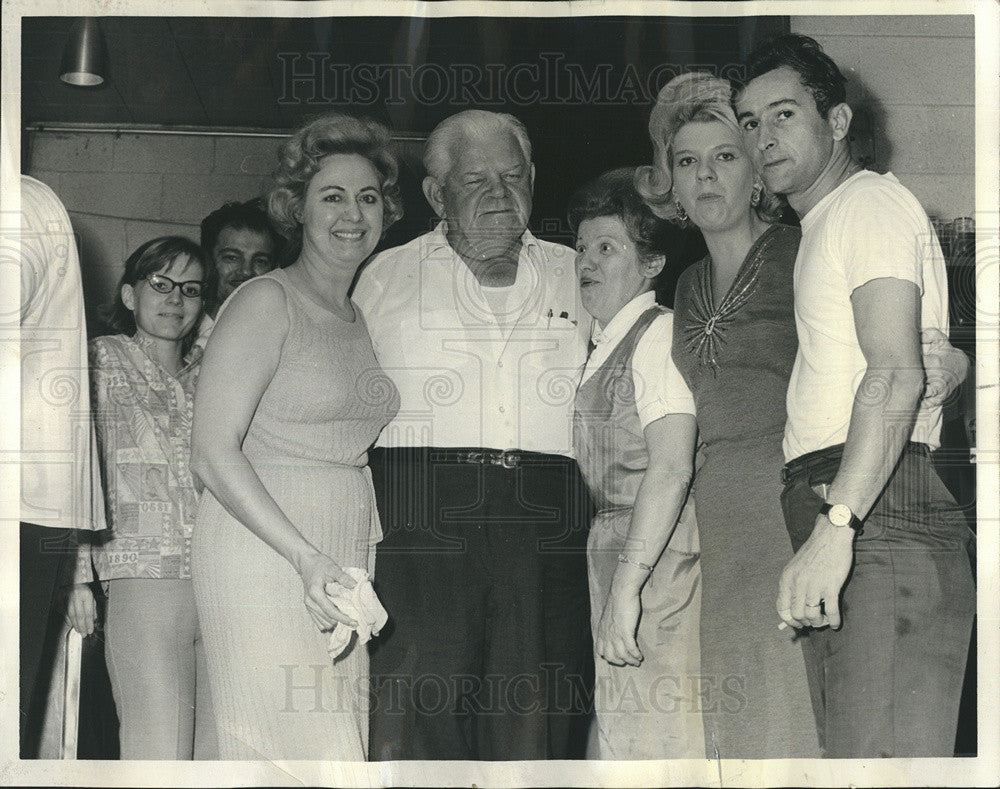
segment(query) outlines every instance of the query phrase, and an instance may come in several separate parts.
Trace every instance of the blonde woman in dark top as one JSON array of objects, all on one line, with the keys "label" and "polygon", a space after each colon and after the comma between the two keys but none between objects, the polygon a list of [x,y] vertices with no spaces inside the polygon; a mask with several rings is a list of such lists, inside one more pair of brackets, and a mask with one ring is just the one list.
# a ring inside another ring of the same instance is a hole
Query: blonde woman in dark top
[{"label": "blonde woman in dark top", "polygon": [[661,92],[649,122],[655,148],[655,166],[639,170],[639,187],[661,216],[700,228],[710,255],[683,272],[676,290],[673,359],[694,394],[702,458],[695,486],[703,571],[701,641],[702,671],[717,689],[704,714],[707,755],[713,758],[779,758],[820,756],[802,654],[793,630],[778,630],[773,604],[779,575],[793,552],[780,509],[785,392],[797,348],[792,295],[792,274],[800,231],[774,222],[782,211],[779,201],[766,193],[746,149],[730,103],[730,83],[703,73],[690,73],[674,79]]}]

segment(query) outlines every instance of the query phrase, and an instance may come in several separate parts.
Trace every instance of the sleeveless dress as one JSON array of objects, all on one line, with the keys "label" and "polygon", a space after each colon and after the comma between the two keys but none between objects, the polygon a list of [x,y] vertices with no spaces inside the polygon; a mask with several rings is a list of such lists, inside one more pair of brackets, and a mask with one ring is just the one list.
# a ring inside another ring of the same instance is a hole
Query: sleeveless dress
[{"label": "sleeveless dress", "polygon": [[706,705],[704,716],[708,758],[783,758],[820,756],[801,646],[791,630],[779,630],[775,604],[780,574],[793,553],[780,506],[786,390],[797,349],[792,276],[801,231],[786,225],[773,225],[752,246],[728,294],[717,307],[713,303],[709,257],[684,271],[677,285],[672,356],[695,398],[700,446],[695,492],[701,550],[702,588],[701,671],[719,690],[718,704]]},{"label": "sleeveless dress", "polygon": [[[697,527],[692,502],[688,498],[672,536],[640,594],[641,614],[636,639],[644,659],[639,666],[613,666],[595,653],[595,708],[599,758],[621,760],[682,758],[700,758],[704,752],[702,725],[698,707],[699,657],[698,637],[700,598]],[[574,452],[596,508],[588,538],[587,555],[593,629],[595,634],[627,536],[638,490],[650,459],[636,405],[631,361],[639,341],[654,320],[664,316],[664,308],[654,307],[643,312],[598,370],[579,386],[574,414]]]},{"label": "sleeveless dress", "polygon": [[[366,757],[368,737],[368,651],[355,640],[334,663],[327,652],[328,635],[319,631],[304,605],[302,581],[290,564],[236,519],[206,489],[192,540],[192,573],[207,657],[223,759],[317,759],[361,761]],[[366,450],[398,409],[397,389],[379,368],[360,309],[353,324],[344,321],[297,289],[281,269],[263,275],[279,283],[285,292],[289,323],[277,370],[264,393],[244,439],[243,451],[269,493],[305,538],[343,567],[356,566],[373,572],[375,543],[381,538]],[[253,353],[253,336],[247,336],[247,353]]]}]

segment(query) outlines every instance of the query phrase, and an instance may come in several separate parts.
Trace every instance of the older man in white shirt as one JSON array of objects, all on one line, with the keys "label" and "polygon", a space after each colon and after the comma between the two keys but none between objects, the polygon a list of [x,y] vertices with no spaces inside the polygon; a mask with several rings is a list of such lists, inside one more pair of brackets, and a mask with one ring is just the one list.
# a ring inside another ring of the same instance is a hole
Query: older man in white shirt
[{"label": "older man in white shirt", "polygon": [[573,392],[585,354],[588,321],[580,306],[571,249],[537,239],[527,230],[534,174],[530,143],[523,125],[512,116],[472,110],[448,118],[433,131],[426,146],[424,194],[442,221],[433,231],[379,255],[361,275],[354,297],[368,324],[378,359],[401,393],[400,413],[384,430],[370,458],[385,536],[376,556],[376,586],[393,622],[373,651],[371,753],[375,759],[541,759],[582,755],[590,697],[591,652],[585,550],[589,505],[570,449]]}]

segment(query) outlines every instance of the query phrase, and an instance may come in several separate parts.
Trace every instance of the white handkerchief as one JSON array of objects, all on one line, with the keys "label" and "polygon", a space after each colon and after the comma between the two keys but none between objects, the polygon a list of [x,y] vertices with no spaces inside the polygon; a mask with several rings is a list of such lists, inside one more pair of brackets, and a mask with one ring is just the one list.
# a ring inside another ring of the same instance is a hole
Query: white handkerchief
[{"label": "white handkerchief", "polygon": [[348,567],[343,570],[351,575],[357,583],[351,590],[336,581],[326,584],[326,592],[339,609],[358,623],[356,628],[352,628],[345,624],[339,622],[329,634],[328,651],[332,659],[336,659],[348,645],[353,631],[357,632],[359,646],[367,643],[373,635],[377,635],[388,619],[387,613],[375,594],[370,578],[365,570],[357,567]]}]

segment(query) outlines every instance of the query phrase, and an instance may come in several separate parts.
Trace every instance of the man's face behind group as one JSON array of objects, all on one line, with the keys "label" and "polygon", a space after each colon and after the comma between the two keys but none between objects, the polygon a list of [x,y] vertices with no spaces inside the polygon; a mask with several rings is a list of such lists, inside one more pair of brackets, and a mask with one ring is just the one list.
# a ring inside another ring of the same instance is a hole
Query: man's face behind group
[{"label": "man's face behind group", "polygon": [[460,254],[480,260],[498,257],[518,241],[528,225],[532,203],[533,169],[512,134],[498,131],[492,134],[466,138],[451,150],[451,169],[439,187],[450,241]]},{"label": "man's face behind group", "polygon": [[228,226],[221,230],[211,252],[218,274],[217,302],[221,304],[238,286],[247,280],[272,270],[276,264],[272,241],[266,235],[247,228],[239,228]]}]

